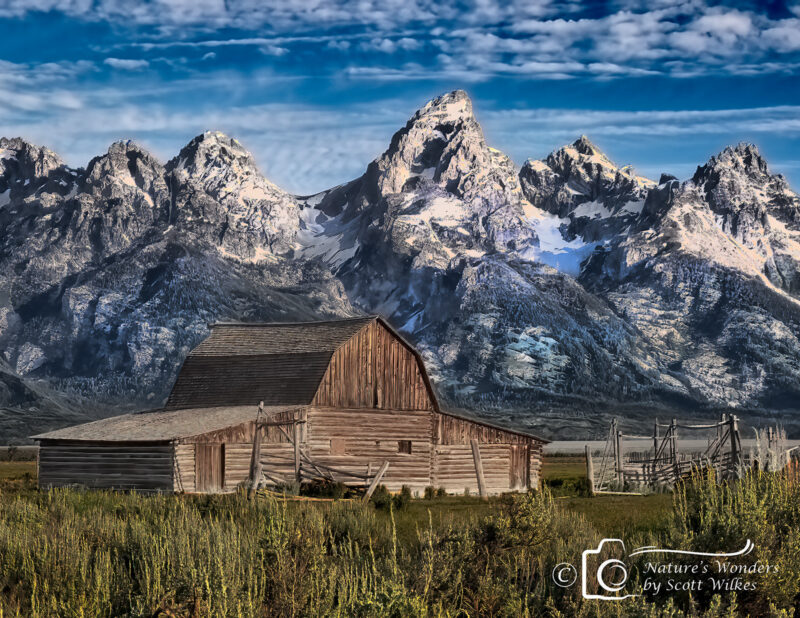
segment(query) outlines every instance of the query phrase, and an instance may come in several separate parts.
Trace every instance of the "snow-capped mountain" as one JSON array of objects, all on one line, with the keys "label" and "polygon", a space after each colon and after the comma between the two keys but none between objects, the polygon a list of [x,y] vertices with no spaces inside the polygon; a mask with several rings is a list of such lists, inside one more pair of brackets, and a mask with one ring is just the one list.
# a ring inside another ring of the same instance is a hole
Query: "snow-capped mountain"
[{"label": "snow-capped mountain", "polygon": [[344,284],[352,301],[362,310],[387,315],[419,345],[436,376],[441,395],[459,405],[531,405],[545,394],[574,398],[592,398],[601,383],[604,396],[614,399],[648,397],[664,388],[661,369],[647,344],[601,299],[585,292],[573,279],[548,266],[541,258],[543,232],[551,256],[569,252],[572,244],[551,222],[559,217],[533,205],[524,195],[517,171],[506,156],[487,145],[466,93],[460,90],[430,101],[393,137],[387,150],[367,167],[365,174],[352,182],[303,200],[303,228],[298,236],[302,254],[320,256]]},{"label": "snow-capped mountain", "polygon": [[[119,141],[84,169],[68,170],[53,153],[18,140],[3,140],[1,183],[12,190],[0,213],[0,335],[3,359],[15,376],[29,383],[43,378],[70,398],[85,397],[89,402],[144,407],[159,406],[187,352],[208,334],[208,323],[221,319],[260,320],[312,319],[323,316],[348,315],[354,313],[343,288],[323,264],[293,256],[299,221],[297,205],[292,197],[272,185],[257,172],[248,153],[221,134],[207,134],[194,139],[175,160],[164,166],[135,144]],[[25,409],[24,400],[13,409]]]},{"label": "snow-capped mountain", "polygon": [[584,266],[580,279],[585,286],[605,298],[660,350],[662,359],[675,369],[702,399],[741,406],[796,407],[800,393],[800,303],[796,281],[800,272],[798,234],[798,196],[789,189],[783,177],[770,174],[766,163],[753,145],[742,144],[724,150],[699,169],[687,182],[667,181],[649,193],[643,212],[626,236],[611,246],[599,247]]},{"label": "snow-capped mountain", "polygon": [[570,274],[578,274],[581,264],[589,255],[596,244],[610,243],[617,236],[626,232],[641,212],[648,193],[657,183],[636,174],[630,166],[619,167],[584,136],[552,153],[544,160],[527,160],[519,172],[523,194],[536,207],[544,211],[539,224],[540,250],[535,258]]},{"label": "snow-capped mountain", "polygon": [[[446,404],[481,409],[533,427],[547,410],[569,410],[585,417],[559,429],[549,422],[537,428],[566,436],[572,427],[589,427],[600,412],[622,406],[796,408],[800,399],[800,199],[749,144],[724,150],[683,183],[663,175],[658,184],[614,163],[585,137],[517,170],[509,158],[487,144],[466,93],[457,90],[429,102],[415,114],[359,178],[311,197],[291,196],[262,176],[250,154],[235,140],[214,131],[196,137],[165,165],[132,142],[117,142],[83,169],[70,169],[52,152],[18,139],[0,140],[0,339],[5,389],[19,393],[51,388],[86,401],[143,407],[160,404],[186,352],[207,334],[207,323],[219,319],[265,320],[308,319],[365,312],[383,313],[421,349]],[[40,409],[30,419],[40,418],[42,406],[18,395],[13,410]]]}]

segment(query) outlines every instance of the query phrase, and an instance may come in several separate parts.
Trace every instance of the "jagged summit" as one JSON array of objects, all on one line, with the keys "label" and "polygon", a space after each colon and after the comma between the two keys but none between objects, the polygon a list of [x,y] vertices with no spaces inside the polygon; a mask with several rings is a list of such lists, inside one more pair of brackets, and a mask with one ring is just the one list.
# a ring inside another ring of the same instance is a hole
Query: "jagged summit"
[{"label": "jagged summit", "polygon": [[[630,166],[619,167],[593,143],[584,134],[576,140],[554,151],[542,160],[527,160],[520,171],[520,182],[526,198],[535,206],[559,217],[572,219],[570,233],[594,241],[609,233],[616,233],[629,224],[631,216],[640,212],[648,191],[657,184],[651,180],[637,175]],[[603,220],[601,229],[593,222],[587,236],[584,223],[576,224],[576,219]],[[610,223],[610,217],[621,215],[621,220]]]},{"label": "jagged summit", "polygon": [[13,170],[16,175],[30,179],[43,178],[56,169],[65,167],[63,160],[54,152],[48,148],[36,145],[20,137],[11,138],[1,137],[0,142],[0,178]]},{"label": "jagged summit", "polygon": [[255,161],[251,153],[244,148],[239,141],[219,131],[207,131],[195,137],[182,149],[178,155],[167,164],[168,171],[176,170],[180,171],[184,170],[191,175],[200,174],[212,167],[233,166],[246,173],[258,173]]},{"label": "jagged summit", "polygon": [[[125,176],[135,176],[143,173],[151,175],[163,175],[164,171],[163,165],[146,149],[141,145],[133,140],[119,140],[112,143],[105,154],[93,158],[89,163],[86,170],[87,176],[94,179],[99,179],[105,174],[111,172]],[[142,168],[147,168],[147,173]]]},{"label": "jagged summit", "polygon": [[598,147],[592,142],[590,140],[586,135],[582,134],[572,145],[580,154],[591,156],[597,154],[602,154]]},{"label": "jagged summit", "polygon": [[433,119],[442,122],[456,122],[468,120],[474,120],[473,108],[471,99],[464,90],[456,90],[440,96],[430,101],[415,113],[414,117],[408,122],[412,123],[416,121]]},{"label": "jagged summit", "polygon": [[763,177],[769,175],[768,165],[755,144],[741,142],[734,146],[728,146],[719,153],[711,157],[705,165],[699,166],[692,179],[697,185],[714,175],[740,173],[756,177]]}]

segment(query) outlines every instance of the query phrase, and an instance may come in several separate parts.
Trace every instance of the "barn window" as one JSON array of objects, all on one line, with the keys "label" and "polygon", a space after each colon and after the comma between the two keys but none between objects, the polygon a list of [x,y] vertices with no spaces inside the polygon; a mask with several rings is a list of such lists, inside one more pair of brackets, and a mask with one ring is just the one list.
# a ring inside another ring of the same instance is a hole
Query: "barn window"
[{"label": "barn window", "polygon": [[405,454],[412,454],[412,440],[399,440],[398,443],[398,452]]},{"label": "barn window", "polygon": [[343,455],[347,454],[347,443],[346,439],[342,438],[332,438],[330,441],[330,455]]}]

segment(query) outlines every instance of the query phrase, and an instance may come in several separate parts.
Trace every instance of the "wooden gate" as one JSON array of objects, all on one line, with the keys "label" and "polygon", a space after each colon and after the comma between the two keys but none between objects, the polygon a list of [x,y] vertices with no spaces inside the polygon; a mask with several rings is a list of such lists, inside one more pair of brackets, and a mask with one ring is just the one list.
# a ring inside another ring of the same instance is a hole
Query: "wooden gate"
[{"label": "wooden gate", "polygon": [[196,491],[201,492],[216,491],[220,491],[224,488],[225,452],[225,444],[210,444],[198,443],[195,445],[196,451],[195,455],[196,469]]}]

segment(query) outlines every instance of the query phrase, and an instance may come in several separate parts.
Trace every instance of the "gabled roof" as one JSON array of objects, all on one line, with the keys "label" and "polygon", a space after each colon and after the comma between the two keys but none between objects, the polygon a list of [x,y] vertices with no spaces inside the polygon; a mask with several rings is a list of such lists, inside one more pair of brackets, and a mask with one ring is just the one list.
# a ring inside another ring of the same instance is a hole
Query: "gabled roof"
[{"label": "gabled roof", "polygon": [[312,322],[274,323],[221,323],[211,325],[211,335],[194,349],[185,361],[164,408],[171,409],[204,406],[233,405],[257,405],[261,400],[267,405],[308,405],[313,400],[334,352],[368,324],[376,320],[388,327],[386,323],[375,315],[353,318]]},{"label": "gabled roof", "polygon": [[[132,413],[108,418],[33,436],[37,440],[66,440],[104,442],[160,442],[192,437],[207,433],[224,429],[255,420],[258,412],[258,406],[228,406],[220,407],[176,410],[163,410]],[[296,408],[291,406],[264,407],[264,412],[266,416]]]}]

